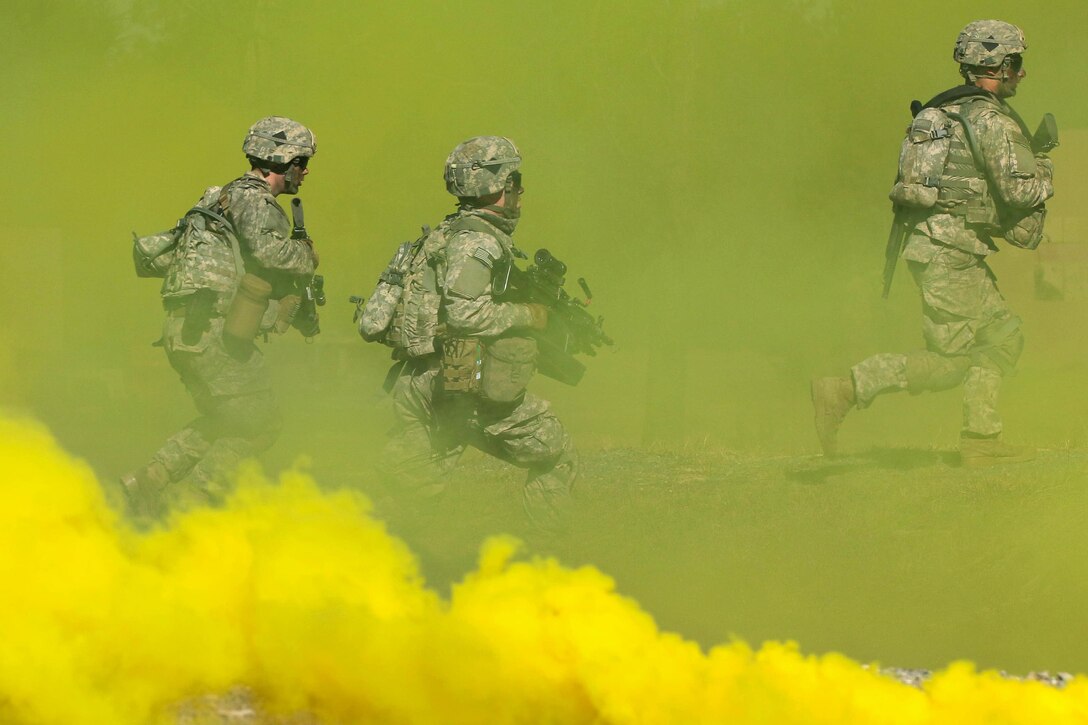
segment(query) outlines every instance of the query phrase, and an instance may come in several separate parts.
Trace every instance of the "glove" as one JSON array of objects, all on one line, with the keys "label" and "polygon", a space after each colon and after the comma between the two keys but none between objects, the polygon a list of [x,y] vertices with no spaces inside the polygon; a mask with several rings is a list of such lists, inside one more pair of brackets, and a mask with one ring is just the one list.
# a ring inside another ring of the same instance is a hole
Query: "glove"
[{"label": "glove", "polygon": [[526,303],[526,307],[529,309],[532,318],[529,327],[538,330],[546,330],[548,323],[548,309],[545,305],[538,303]]},{"label": "glove", "polygon": [[291,326],[299,309],[301,303],[301,299],[299,295],[294,294],[283,297],[279,302],[277,313],[272,329],[278,334],[284,334]]},{"label": "glove", "polygon": [[292,324],[304,337],[309,338],[314,337],[320,333],[320,326],[319,315],[316,310],[310,307],[308,309],[300,310],[300,314],[296,314]]}]

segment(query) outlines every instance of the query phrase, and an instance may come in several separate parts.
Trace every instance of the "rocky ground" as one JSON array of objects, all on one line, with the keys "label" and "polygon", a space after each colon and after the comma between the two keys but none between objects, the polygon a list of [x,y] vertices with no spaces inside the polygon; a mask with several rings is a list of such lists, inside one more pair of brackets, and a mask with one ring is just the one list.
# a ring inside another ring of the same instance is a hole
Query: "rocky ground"
[{"label": "rocky ground", "polygon": [[[1063,672],[1053,673],[1044,671],[1027,673],[1026,675],[1015,675],[1000,670],[1000,676],[1008,679],[1020,681],[1033,681],[1038,682],[1062,689],[1073,679],[1074,675]],[[931,670],[887,667],[878,669],[880,673],[893,678],[905,684],[918,688],[922,688],[926,681],[934,674]]]}]

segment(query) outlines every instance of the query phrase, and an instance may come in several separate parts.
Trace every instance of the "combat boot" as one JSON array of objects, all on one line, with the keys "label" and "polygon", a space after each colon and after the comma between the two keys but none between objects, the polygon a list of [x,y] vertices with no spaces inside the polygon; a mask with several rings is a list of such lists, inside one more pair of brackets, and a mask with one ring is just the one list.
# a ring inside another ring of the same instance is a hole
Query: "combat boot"
[{"label": "combat boot", "polygon": [[814,408],[816,429],[821,446],[825,456],[832,457],[837,453],[837,432],[846,415],[856,404],[856,399],[853,382],[850,377],[825,377],[813,379],[811,383],[811,396]]},{"label": "combat boot", "polygon": [[121,477],[120,482],[126,501],[126,513],[129,518],[139,521],[157,518],[162,505],[162,493],[170,482],[170,477],[164,465],[157,461],[153,461],[145,466]]},{"label": "combat boot", "polygon": [[977,468],[1010,463],[1026,462],[1032,460],[1036,457],[1036,451],[1032,447],[1011,445],[1002,441],[998,438],[979,438],[963,436],[960,443],[961,466],[972,468]]}]

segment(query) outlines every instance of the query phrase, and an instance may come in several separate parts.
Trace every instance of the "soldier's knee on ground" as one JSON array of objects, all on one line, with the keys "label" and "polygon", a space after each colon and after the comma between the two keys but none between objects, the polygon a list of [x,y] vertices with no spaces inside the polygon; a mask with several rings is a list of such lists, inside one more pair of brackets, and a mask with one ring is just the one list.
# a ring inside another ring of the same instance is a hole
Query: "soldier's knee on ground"
[{"label": "soldier's knee on ground", "polygon": [[579,456],[569,440],[562,451],[553,459],[546,464],[530,468],[523,491],[522,500],[525,511],[532,525],[538,530],[552,534],[560,534],[569,527],[569,520],[573,501],[571,496],[574,484],[579,472]]}]

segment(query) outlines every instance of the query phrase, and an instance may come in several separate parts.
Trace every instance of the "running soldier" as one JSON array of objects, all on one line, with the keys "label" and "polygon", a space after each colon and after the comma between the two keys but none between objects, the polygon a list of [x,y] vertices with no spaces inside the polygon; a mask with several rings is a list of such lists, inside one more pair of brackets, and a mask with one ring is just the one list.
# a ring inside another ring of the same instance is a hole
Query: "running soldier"
[{"label": "running soldier", "polygon": [[[902,145],[898,179],[890,196],[896,207],[896,226],[901,227],[901,256],[907,263],[922,297],[924,350],[873,355],[854,366],[849,377],[816,378],[811,386],[817,432],[825,455],[835,455],[838,428],[851,408],[866,409],[879,394],[904,390],[916,393],[949,389],[962,384],[964,389],[960,452],[963,465],[973,467],[1032,459],[1034,451],[1001,441],[1002,423],[997,407],[1001,379],[1014,371],[1024,345],[1020,322],[998,289],[985,257],[998,250],[992,238],[999,235],[1015,245],[1034,249],[1041,241],[1045,201],[1053,195],[1051,161],[1033,141],[1023,121],[1007,103],[1024,78],[1023,55],[1027,47],[1022,29],[1005,22],[984,19],[967,25],[957,38],[953,54],[965,83],[913,107],[915,118]],[[890,243],[889,252],[893,266],[899,249]]]},{"label": "running soldier", "polygon": [[161,342],[170,363],[195,401],[200,416],[168,440],[144,466],[120,479],[132,514],[140,517],[159,511],[166,488],[187,478],[197,494],[212,504],[223,497],[221,476],[241,461],[270,447],[278,437],[282,421],[262,353],[253,341],[259,331],[285,332],[292,324],[307,336],[317,333],[316,315],[298,315],[298,290],[312,279],[318,260],[311,240],[292,233],[292,224],[275,198],[281,194],[296,194],[309,171],[308,163],[316,152],[315,136],[308,128],[288,118],[273,116],[254,123],[243,141],[243,150],[251,166],[247,173],[223,187],[211,187],[172,233],[176,241],[165,268],[162,295],[166,315]]}]

